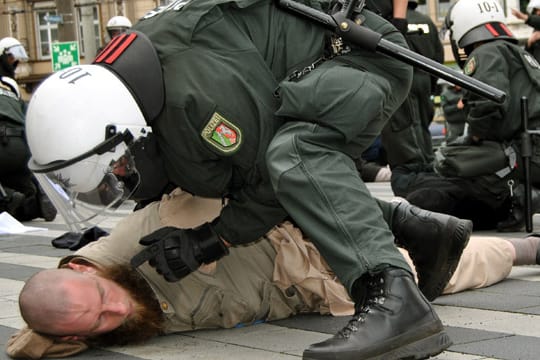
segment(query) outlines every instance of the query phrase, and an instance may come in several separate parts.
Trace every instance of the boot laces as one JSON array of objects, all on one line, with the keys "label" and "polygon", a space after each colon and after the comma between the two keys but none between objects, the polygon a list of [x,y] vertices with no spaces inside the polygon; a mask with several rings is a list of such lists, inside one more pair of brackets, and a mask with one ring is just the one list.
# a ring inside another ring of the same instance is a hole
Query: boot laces
[{"label": "boot laces", "polygon": [[372,309],[378,307],[384,303],[386,299],[384,288],[385,279],[381,276],[373,277],[369,280],[366,298],[362,303],[356,304],[356,309],[355,313],[349,322],[342,330],[338,331],[337,335],[346,339],[350,337],[352,333],[356,332],[362,324],[364,324],[368,315]]}]

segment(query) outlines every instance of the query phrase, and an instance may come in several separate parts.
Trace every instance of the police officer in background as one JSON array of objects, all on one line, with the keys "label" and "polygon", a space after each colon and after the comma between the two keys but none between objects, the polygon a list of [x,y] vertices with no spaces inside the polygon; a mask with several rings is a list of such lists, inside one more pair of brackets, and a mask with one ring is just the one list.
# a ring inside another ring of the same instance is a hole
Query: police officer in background
[{"label": "police officer in background", "polygon": [[[524,227],[524,191],[520,181],[522,177],[520,148],[521,122],[521,98],[525,95],[528,99],[529,128],[540,128],[540,65],[533,56],[517,44],[517,40],[506,26],[504,8],[496,1],[460,0],[450,10],[446,19],[446,26],[450,31],[450,39],[455,59],[466,74],[507,92],[507,99],[500,104],[484,98],[468,91],[462,93],[467,126],[466,133],[454,141],[440,148],[437,154],[436,169],[442,177],[436,180],[437,185],[416,182],[417,190],[407,195],[407,199],[418,206],[472,219],[476,227],[491,218],[498,231],[521,231]],[[538,187],[540,178],[538,154],[532,156],[532,183]],[[446,180],[448,185],[460,187],[455,191],[447,191],[441,183]],[[534,210],[538,211],[538,193],[535,189],[533,199]]]},{"label": "police officer in background", "polygon": [[132,23],[127,17],[123,16],[115,16],[110,18],[106,26],[107,33],[109,37],[109,40],[122,33],[123,33],[132,27]]},{"label": "police officer in background", "polygon": [[6,211],[20,221],[27,221],[40,217],[48,221],[52,221],[56,215],[56,210],[45,195],[41,192],[27,166],[30,154],[25,138],[24,129],[26,104],[21,98],[20,90],[15,79],[15,70],[19,62],[29,60],[24,48],[18,40],[12,37],[7,37],[0,40],[0,170],[0,212]]},{"label": "police officer in background", "polygon": [[[436,78],[419,69],[414,69],[413,81],[410,93],[406,100],[394,114],[383,130],[382,135],[382,143],[386,153],[388,162],[392,171],[391,183],[394,194],[398,196],[405,196],[408,182],[408,172],[427,172],[432,171],[432,163],[434,158],[431,135],[429,128],[434,115],[434,106],[431,98],[437,91]],[[415,0],[408,0],[407,19],[408,24],[405,36],[410,49],[422,55],[440,63],[444,63],[444,50],[439,37],[438,29],[429,17],[416,10],[419,3]]]},{"label": "police officer in background", "polygon": [[[27,133],[32,154],[31,167],[64,214],[79,220],[92,219],[98,214],[82,214],[86,209],[102,214],[120,204],[125,198],[145,199],[162,193],[169,182],[199,196],[225,199],[218,218],[195,229],[163,228],[140,240],[146,248],[131,260],[134,267],[151,265],[169,281],[178,281],[205,263],[210,263],[228,255],[228,247],[253,242],[288,216],[311,237],[313,242],[355,300],[356,312],[348,325],[333,338],[305,349],[304,356],[310,359],[354,359],[415,357],[422,358],[444,351],[451,343],[429,301],[421,294],[394,243],[408,240],[419,248],[435,234],[447,240],[446,252],[470,230],[470,222],[422,211],[407,204],[376,201],[362,181],[353,163],[378,135],[388,119],[407,96],[413,76],[411,67],[397,60],[353,46],[334,47],[340,40],[310,20],[290,13],[271,0],[228,1],[200,0],[174,2],[146,15],[129,31],[120,35],[89,65],[77,66],[52,75],[41,84],[30,101],[27,120]],[[360,14],[364,25],[393,42],[406,47],[404,36],[387,21],[364,8]],[[440,271],[430,281],[435,291],[440,290],[448,271]],[[459,251],[440,261],[452,264],[459,260]],[[310,5],[321,11],[330,4],[313,0]]]},{"label": "police officer in background", "polygon": [[112,16],[108,21],[106,26],[105,45],[99,48],[97,51],[98,55],[101,52],[108,42],[110,42],[114,37],[123,33],[130,29],[132,25],[131,21],[125,16]]},{"label": "police officer in background", "polygon": [[523,13],[517,9],[512,9],[512,14],[519,19],[524,21],[525,23],[533,28],[533,31],[527,40],[525,48],[540,62],[540,0],[532,0],[526,5],[527,13]]}]

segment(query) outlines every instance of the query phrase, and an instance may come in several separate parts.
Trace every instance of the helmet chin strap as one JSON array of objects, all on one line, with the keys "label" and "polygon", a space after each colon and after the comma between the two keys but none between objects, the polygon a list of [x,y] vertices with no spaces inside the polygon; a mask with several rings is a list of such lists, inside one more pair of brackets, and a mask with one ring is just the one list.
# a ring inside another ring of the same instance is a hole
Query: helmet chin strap
[{"label": "helmet chin strap", "polygon": [[9,56],[5,53],[0,55],[0,67],[1,65],[0,75],[4,75],[13,78],[15,77],[15,66],[12,64],[10,64],[7,58]]},{"label": "helmet chin strap", "polygon": [[140,137],[130,145],[129,150],[133,157],[138,174],[140,183],[130,198],[138,202],[155,198],[161,196],[169,182],[164,166],[162,158],[160,155],[155,136],[151,132],[146,136]]},{"label": "helmet chin strap", "polygon": [[157,53],[150,40],[146,35],[140,32],[132,30],[126,32],[116,36],[112,40],[97,56],[93,63],[99,65],[103,66],[115,73],[123,82],[131,92],[138,104],[143,114],[148,125],[151,125],[153,121],[161,111],[165,98],[162,72],[160,63]]}]

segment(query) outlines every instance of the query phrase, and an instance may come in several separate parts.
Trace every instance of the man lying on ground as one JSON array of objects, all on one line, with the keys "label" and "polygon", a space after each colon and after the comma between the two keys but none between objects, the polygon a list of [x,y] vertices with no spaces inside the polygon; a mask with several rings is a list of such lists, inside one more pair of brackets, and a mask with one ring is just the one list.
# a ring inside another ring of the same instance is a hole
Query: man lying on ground
[{"label": "man lying on ground", "polygon": [[[161,201],[153,203],[123,219],[109,235],[87,245],[75,253],[60,260],[59,268],[40,271],[27,281],[19,297],[21,313],[28,326],[13,336],[6,347],[11,357],[37,358],[48,356],[68,356],[82,351],[90,347],[137,343],[162,334],[208,328],[229,328],[244,324],[281,319],[300,313],[316,312],[337,316],[354,314],[354,305],[345,289],[337,280],[312,243],[290,221],[280,224],[254,244],[230,249],[230,255],[202,268],[177,282],[167,282],[146,262],[135,271],[129,266],[131,258],[140,251],[139,239],[161,227],[168,226],[191,228],[213,219],[219,212],[222,205],[219,200],[199,198],[177,189]],[[450,281],[446,275],[444,293],[452,293],[468,289],[488,286],[505,278],[514,264],[537,264],[539,237],[505,241],[499,238],[472,236]],[[453,219],[446,216],[438,218],[431,216],[432,224],[426,226],[436,237],[423,239],[426,245],[411,252],[420,280],[436,268],[453,272],[455,265],[448,266],[449,258],[460,254],[471,233],[448,236],[444,234],[445,222]],[[445,253],[445,259],[430,263],[427,259],[437,258],[436,253]],[[441,278],[433,275],[424,281],[424,289],[432,288],[426,282]],[[411,206],[402,202],[403,207]]]}]

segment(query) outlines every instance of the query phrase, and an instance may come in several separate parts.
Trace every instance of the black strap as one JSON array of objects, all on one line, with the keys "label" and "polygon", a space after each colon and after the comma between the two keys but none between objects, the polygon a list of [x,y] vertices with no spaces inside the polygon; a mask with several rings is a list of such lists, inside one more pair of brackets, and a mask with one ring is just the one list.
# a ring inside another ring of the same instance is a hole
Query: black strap
[{"label": "black strap", "polygon": [[4,146],[8,144],[8,137],[19,137],[23,138],[24,136],[24,129],[19,128],[15,128],[4,126],[0,126],[0,143]]},{"label": "black strap", "polygon": [[24,129],[13,128],[4,126],[0,126],[0,138],[3,137],[23,137],[24,135]]}]

